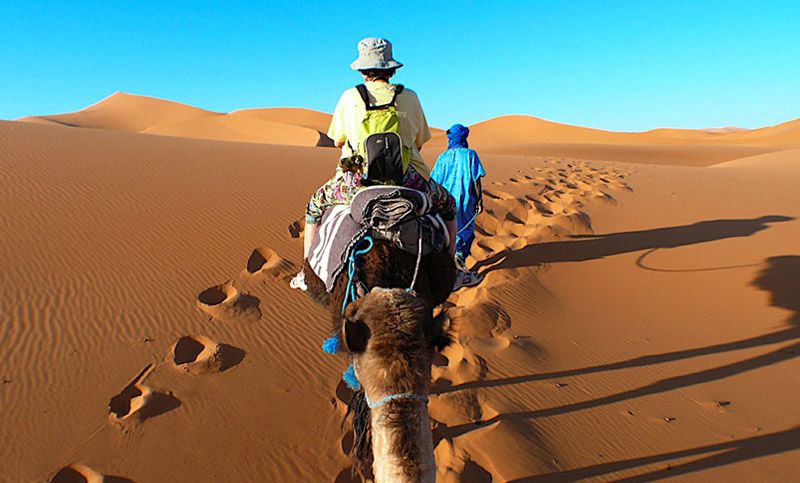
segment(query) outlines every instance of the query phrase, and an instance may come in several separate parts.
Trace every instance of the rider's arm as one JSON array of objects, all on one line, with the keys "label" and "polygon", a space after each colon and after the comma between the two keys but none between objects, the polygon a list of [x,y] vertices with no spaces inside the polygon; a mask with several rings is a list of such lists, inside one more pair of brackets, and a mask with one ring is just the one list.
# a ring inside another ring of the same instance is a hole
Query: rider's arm
[{"label": "rider's arm", "polygon": [[482,187],[481,178],[479,178],[474,182],[474,187],[476,191],[477,201],[476,208],[476,212],[479,213],[483,212],[484,208],[483,204]]}]

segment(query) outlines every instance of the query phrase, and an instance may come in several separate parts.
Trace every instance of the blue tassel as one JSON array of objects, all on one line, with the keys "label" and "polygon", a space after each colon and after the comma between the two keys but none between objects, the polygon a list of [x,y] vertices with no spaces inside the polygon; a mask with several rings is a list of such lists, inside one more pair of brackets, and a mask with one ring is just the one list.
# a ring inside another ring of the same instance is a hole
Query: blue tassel
[{"label": "blue tassel", "polygon": [[355,391],[359,391],[361,389],[361,385],[354,371],[354,367],[351,363],[343,374],[342,379],[351,390]]},{"label": "blue tassel", "polygon": [[340,347],[340,339],[337,334],[337,336],[333,336],[327,339],[323,342],[322,349],[325,353],[331,354],[335,354],[339,351]]}]

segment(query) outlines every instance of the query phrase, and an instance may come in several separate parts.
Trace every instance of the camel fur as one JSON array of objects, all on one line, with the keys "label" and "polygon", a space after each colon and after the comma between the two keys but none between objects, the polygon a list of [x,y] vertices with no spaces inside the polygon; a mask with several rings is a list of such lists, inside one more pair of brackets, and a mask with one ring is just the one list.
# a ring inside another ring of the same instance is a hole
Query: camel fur
[{"label": "camel fur", "polygon": [[[379,483],[382,478],[398,481],[425,481],[435,474],[432,443],[426,403],[418,399],[395,399],[374,410],[368,408],[364,390],[372,402],[391,394],[412,393],[427,397],[431,376],[431,363],[435,351],[443,349],[450,341],[444,327],[444,317],[433,318],[433,308],[445,301],[451,292],[456,273],[455,265],[447,250],[422,257],[414,294],[407,291],[413,277],[416,255],[402,251],[386,241],[376,239],[374,248],[360,259],[356,279],[366,285],[368,293],[348,305],[343,316],[341,310],[348,281],[347,272],[338,277],[331,293],[326,293],[324,284],[313,272],[306,261],[305,270],[309,295],[330,308],[333,334],[341,338],[343,348],[354,362],[357,375],[362,385],[362,390],[355,392],[348,404],[348,415],[352,415],[355,442],[352,451],[354,470],[365,479],[372,479],[372,468]],[[373,451],[379,452],[394,463],[373,460]],[[399,474],[380,475],[381,470]],[[379,426],[376,439],[375,425]]]}]

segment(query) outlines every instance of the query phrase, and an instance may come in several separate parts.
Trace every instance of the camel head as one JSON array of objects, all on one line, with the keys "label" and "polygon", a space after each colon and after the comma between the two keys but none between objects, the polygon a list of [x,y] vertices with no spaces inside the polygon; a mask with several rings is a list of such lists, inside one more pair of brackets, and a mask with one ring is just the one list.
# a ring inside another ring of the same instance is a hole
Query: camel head
[{"label": "camel head", "polygon": [[370,399],[374,401],[391,394],[408,393],[427,394],[430,378],[430,370],[434,351],[442,348],[449,343],[441,318],[433,320],[431,307],[425,300],[402,289],[387,289],[376,287],[346,308],[341,327],[341,339],[354,360],[357,374]]},{"label": "camel head", "polygon": [[353,423],[355,433],[354,466],[362,476],[373,460],[374,481],[432,481],[435,477],[435,468],[427,405],[433,355],[450,342],[443,326],[443,318],[433,319],[431,306],[427,301],[402,289],[386,289],[376,287],[346,308],[341,325],[341,340],[353,359],[353,365],[363,390],[356,395]]}]

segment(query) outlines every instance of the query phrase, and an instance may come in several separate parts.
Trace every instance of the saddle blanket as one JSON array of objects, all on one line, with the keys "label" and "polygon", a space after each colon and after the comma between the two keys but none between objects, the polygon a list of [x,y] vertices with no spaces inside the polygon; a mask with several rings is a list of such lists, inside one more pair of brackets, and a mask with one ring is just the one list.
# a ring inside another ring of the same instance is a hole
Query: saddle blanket
[{"label": "saddle blanket", "polygon": [[449,234],[439,214],[431,213],[432,206],[429,198],[426,194],[412,189],[393,186],[371,186],[363,189],[356,194],[351,205],[335,205],[326,210],[318,231],[318,236],[312,246],[309,256],[309,264],[319,278],[325,282],[326,288],[330,293],[337,277],[345,267],[351,250],[366,234],[374,238],[388,240],[403,250],[416,254],[421,245],[423,255],[441,250],[449,246]]}]

